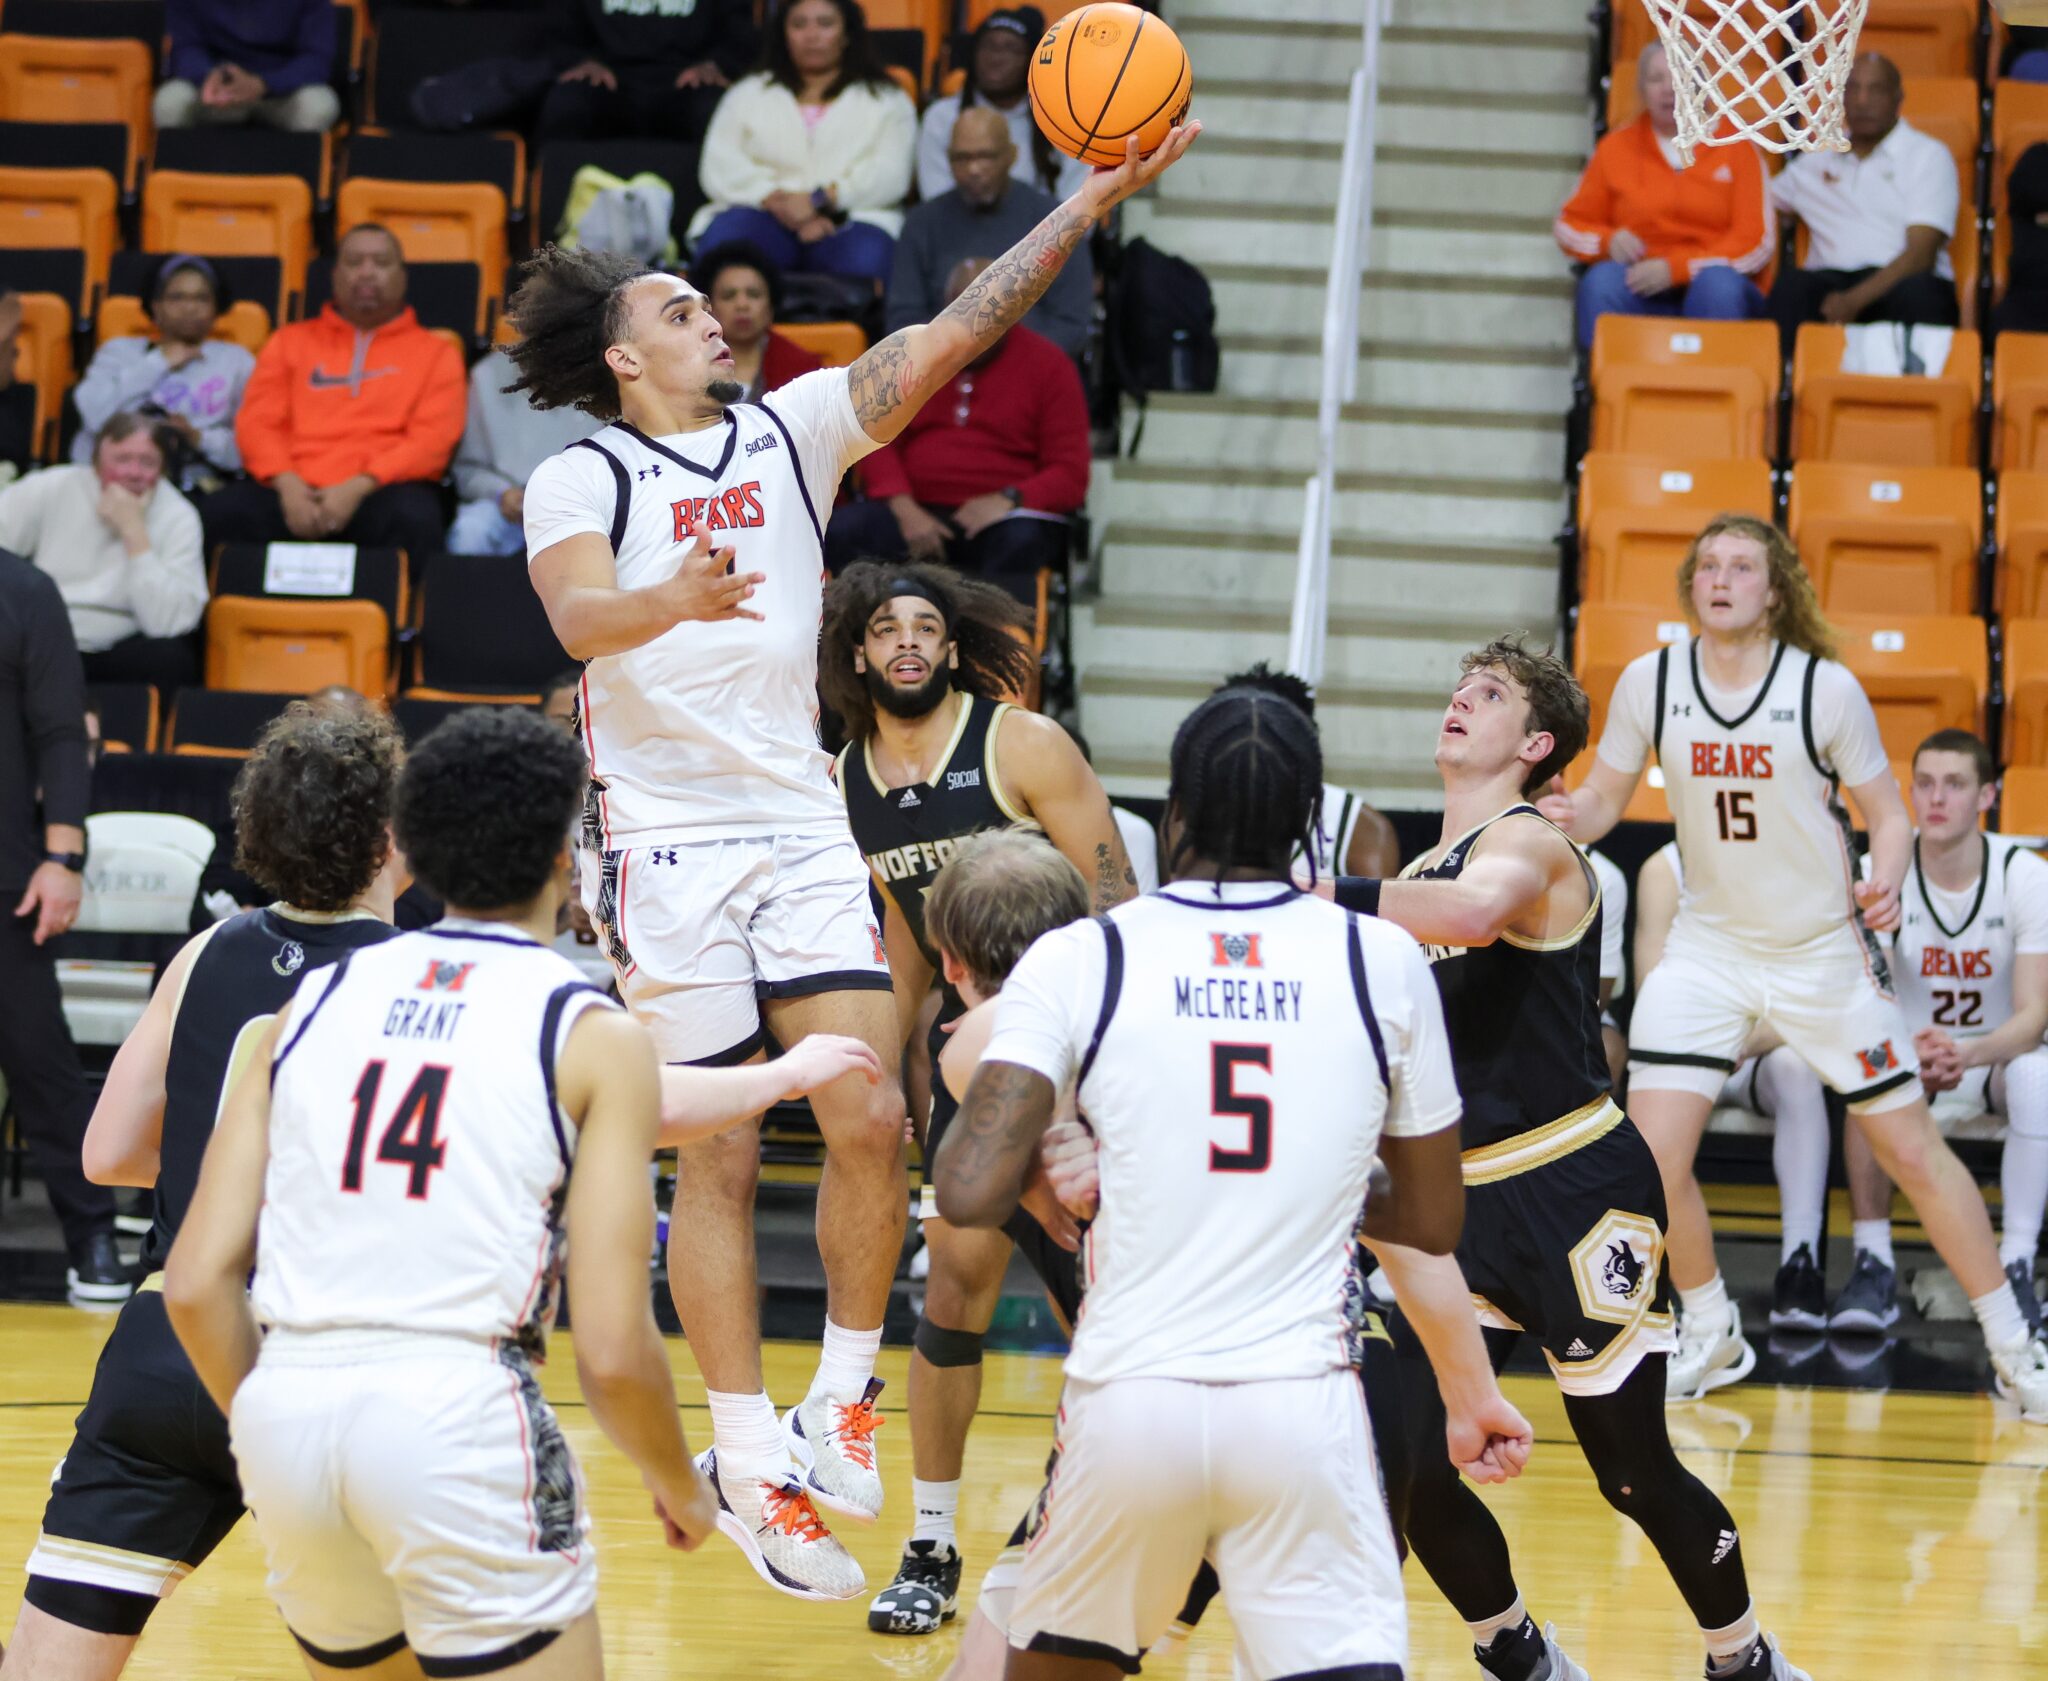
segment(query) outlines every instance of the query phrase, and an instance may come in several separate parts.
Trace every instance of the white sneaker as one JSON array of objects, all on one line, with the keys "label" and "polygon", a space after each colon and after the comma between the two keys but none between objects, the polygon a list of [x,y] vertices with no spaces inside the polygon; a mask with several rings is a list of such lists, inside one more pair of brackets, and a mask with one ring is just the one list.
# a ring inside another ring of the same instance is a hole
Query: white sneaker
[{"label": "white sneaker", "polygon": [[1998,1396],[2016,1402],[2023,1420],[2033,1423],[2048,1423],[2048,1342],[2037,1336],[2030,1335],[2004,1347],[1990,1350]]},{"label": "white sneaker", "polygon": [[1742,1668],[1717,1673],[1710,1662],[1704,1673],[1707,1681],[1813,1681],[1807,1672],[1799,1669],[1784,1657],[1773,1634],[1764,1633],[1748,1653]]},{"label": "white sneaker", "polygon": [[1556,1640],[1554,1623],[1546,1623],[1543,1627],[1544,1652],[1549,1668],[1541,1673],[1546,1681],[1591,1681],[1588,1672],[1572,1660]]},{"label": "white sneaker", "polygon": [[697,1467],[712,1485],[719,1499],[718,1526],[736,1544],[759,1575],[770,1585],[794,1597],[812,1600],[846,1600],[864,1593],[867,1581],[860,1565],[823,1524],[808,1496],[794,1479],[777,1481],[749,1475],[721,1480],[715,1447],[698,1456]]},{"label": "white sneaker", "polygon": [[873,1435],[884,1421],[873,1406],[884,1385],[880,1379],[870,1378],[860,1399],[849,1404],[827,1396],[808,1396],[784,1416],[784,1432],[792,1453],[803,1473],[804,1490],[818,1503],[860,1525],[874,1524],[882,1511],[884,1496]]},{"label": "white sneaker", "polygon": [[1739,1382],[1750,1374],[1756,1363],[1755,1351],[1742,1334],[1739,1307],[1731,1298],[1723,1315],[1690,1315],[1680,1318],[1678,1350],[1668,1359],[1666,1404],[1676,1404],[1698,1400],[1711,1391]]}]

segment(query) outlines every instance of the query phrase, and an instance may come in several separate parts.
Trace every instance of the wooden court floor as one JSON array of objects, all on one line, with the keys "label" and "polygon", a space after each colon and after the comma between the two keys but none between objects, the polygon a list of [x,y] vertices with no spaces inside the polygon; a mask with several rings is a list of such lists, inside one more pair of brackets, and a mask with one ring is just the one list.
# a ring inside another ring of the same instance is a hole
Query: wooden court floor
[{"label": "wooden court floor", "polygon": [[[1671,1415],[1688,1462],[1725,1497],[1738,1520],[1765,1623],[1817,1681],[1918,1676],[1990,1681],[2048,1677],[2048,1428],[2024,1426],[1988,1399],[1743,1386]],[[577,1403],[565,1337],[546,1379],[590,1484],[601,1560],[601,1610],[611,1676],[647,1681],[732,1677],[755,1681],[935,1681],[952,1657],[954,1631],[920,1642],[869,1635],[862,1601],[832,1607],[799,1603],[768,1590],[722,1539],[687,1558],[662,1548],[637,1479]],[[1683,1607],[1646,1542],[1601,1503],[1547,1381],[1514,1377],[1510,1393],[1538,1427],[1538,1455],[1522,1482],[1490,1497],[1513,1543],[1526,1599],[1598,1681],[1699,1676],[1701,1652]],[[59,1307],[0,1305],[0,1629],[11,1629],[49,1475],[66,1442],[110,1319]],[[168,1681],[286,1681],[304,1674],[262,1590],[260,1559],[246,1524],[155,1616],[129,1674]],[[971,1445],[961,1521],[971,1584],[1035,1493],[1060,1375],[1052,1358],[996,1355],[989,1360],[983,1412]],[[891,1575],[910,1494],[903,1349],[886,1349],[883,1448],[891,1510],[876,1530],[844,1532],[877,1588]],[[1415,1681],[1466,1681],[1477,1674],[1461,1626],[1411,1565]],[[1231,1647],[1220,1607],[1190,1646],[1147,1672],[1229,1681]],[[816,1357],[800,1344],[771,1344],[768,1375],[778,1404],[796,1399]],[[671,1350],[693,1447],[709,1437],[702,1392],[685,1345]]]}]

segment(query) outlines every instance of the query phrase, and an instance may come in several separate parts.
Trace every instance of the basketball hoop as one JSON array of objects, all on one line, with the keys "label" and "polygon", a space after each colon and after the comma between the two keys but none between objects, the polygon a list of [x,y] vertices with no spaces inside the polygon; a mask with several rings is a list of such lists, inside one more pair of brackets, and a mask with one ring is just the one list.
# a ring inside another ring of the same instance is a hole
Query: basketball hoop
[{"label": "basketball hoop", "polygon": [[1683,164],[1690,165],[1697,146],[1727,144],[1746,138],[1771,151],[1848,150],[1842,107],[1856,42],[1870,0],[1643,0],[1664,46],[1675,95],[1676,142]]}]

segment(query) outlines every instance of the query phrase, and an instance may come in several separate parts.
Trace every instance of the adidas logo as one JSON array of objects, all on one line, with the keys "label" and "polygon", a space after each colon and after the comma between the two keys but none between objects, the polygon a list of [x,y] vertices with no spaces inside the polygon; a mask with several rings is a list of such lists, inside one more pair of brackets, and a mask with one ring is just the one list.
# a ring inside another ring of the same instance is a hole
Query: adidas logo
[{"label": "adidas logo", "polygon": [[906,788],[899,802],[899,809],[908,809],[916,807],[921,803],[914,788]]},{"label": "adidas logo", "polygon": [[1575,1338],[1566,1351],[1567,1358],[1589,1358],[1593,1352],[1589,1346],[1580,1338]]},{"label": "adidas logo", "polygon": [[1737,1534],[1734,1530],[1723,1529],[1719,1533],[1711,1564],[1720,1565],[1734,1550],[1738,1542]]}]

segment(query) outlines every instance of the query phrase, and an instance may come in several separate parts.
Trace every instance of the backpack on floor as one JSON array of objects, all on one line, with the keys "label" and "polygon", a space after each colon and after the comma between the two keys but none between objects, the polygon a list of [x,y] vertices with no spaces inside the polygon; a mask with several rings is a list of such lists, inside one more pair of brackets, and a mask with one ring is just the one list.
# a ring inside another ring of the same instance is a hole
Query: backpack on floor
[{"label": "backpack on floor", "polygon": [[[1215,311],[1211,286],[1197,265],[1157,249],[1141,236],[1123,246],[1109,296],[1106,342],[1110,360],[1120,386],[1142,406],[1153,391],[1210,392],[1217,387],[1220,351],[1215,334]],[[1134,453],[1143,435],[1143,412],[1130,446]]]}]

